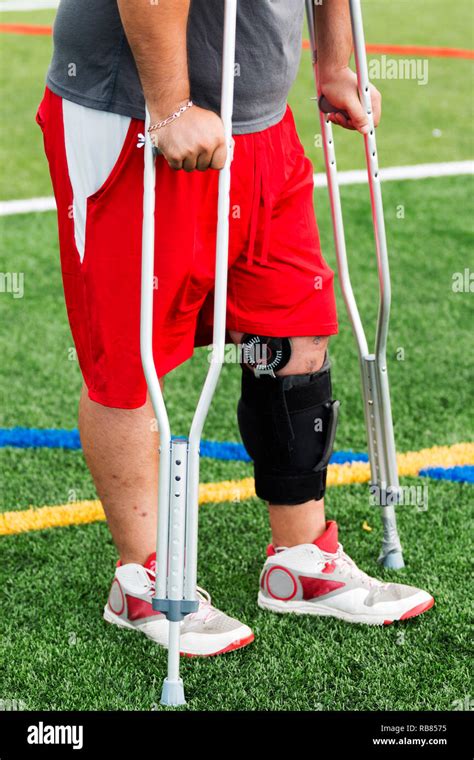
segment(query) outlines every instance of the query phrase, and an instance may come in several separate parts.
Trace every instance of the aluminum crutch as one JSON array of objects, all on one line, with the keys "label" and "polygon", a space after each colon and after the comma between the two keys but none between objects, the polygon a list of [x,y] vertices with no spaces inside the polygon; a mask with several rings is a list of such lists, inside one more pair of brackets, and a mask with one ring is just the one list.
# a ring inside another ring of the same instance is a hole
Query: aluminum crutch
[{"label": "aluminum crutch", "polygon": [[232,119],[233,105],[237,0],[225,0],[223,43],[223,61],[221,98],[221,117],[224,125],[227,148],[227,159],[219,178],[213,341],[211,362],[196,409],[188,438],[172,439],[169,420],[153,357],[153,315],[155,173],[155,153],[147,128],[150,122],[147,110],[145,141],[140,338],[142,363],[160,434],[157,549],[157,575],[153,609],[163,612],[169,621],[168,672],[163,684],[161,699],[163,705],[176,706],[185,704],[183,683],[179,673],[181,622],[186,615],[199,609],[196,591],[197,563],[199,467],[199,445],[205,421],[224,361],[225,339],[231,168],[232,156]]},{"label": "aluminum crutch", "polygon": [[374,353],[369,353],[368,344],[350,281],[332,126],[327,116],[333,109],[322,96],[319,84],[313,0],[305,0],[312,52],[319,111],[339,278],[346,307],[356,341],[360,363],[364,408],[371,476],[371,495],[380,506],[383,525],[383,539],[379,562],[389,569],[399,569],[404,567],[401,544],[399,539],[394,505],[399,501],[400,492],[387,368],[386,353],[391,297],[391,286],[374,123],[372,111],[365,40],[360,0],[349,0],[359,96],[368,118],[369,132],[364,137],[367,168],[376,250],[379,285],[379,302]]}]

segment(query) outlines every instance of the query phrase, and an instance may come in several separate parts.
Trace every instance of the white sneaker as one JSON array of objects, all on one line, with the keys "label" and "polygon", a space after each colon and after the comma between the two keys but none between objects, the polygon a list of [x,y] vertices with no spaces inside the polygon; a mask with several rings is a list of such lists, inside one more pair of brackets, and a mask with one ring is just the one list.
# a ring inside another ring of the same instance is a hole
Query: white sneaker
[{"label": "white sneaker", "polygon": [[278,613],[294,613],[336,617],[347,622],[380,625],[417,616],[434,606],[434,598],[427,592],[411,586],[394,583],[383,583],[367,575],[344,553],[343,548],[338,542],[337,523],[327,522],[326,532],[313,544],[305,544],[289,548],[268,547],[268,556],[261,575],[258,604],[261,608]]},{"label": "white sneaker", "polygon": [[[151,554],[144,566],[133,563],[122,565],[118,563],[106,606],[104,610],[104,620],[121,627],[138,630],[163,647],[168,647],[168,622],[164,615],[152,609],[152,598],[155,590],[156,564],[155,554]],[[181,623],[181,636],[180,640],[181,654],[188,656],[208,656],[226,653],[246,646],[254,640],[254,634],[249,627],[226,615],[212,606],[209,594],[198,587],[199,608],[197,612],[187,615]]]}]

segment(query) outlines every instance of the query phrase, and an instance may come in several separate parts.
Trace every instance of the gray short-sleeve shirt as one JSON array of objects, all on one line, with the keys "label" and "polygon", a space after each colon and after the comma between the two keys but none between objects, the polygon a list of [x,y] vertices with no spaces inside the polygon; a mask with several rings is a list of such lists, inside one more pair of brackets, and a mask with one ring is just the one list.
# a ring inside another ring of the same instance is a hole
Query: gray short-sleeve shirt
[{"label": "gray short-sleeve shirt", "polygon": [[[127,41],[119,14],[116,0],[61,0],[54,25],[54,52],[47,76],[47,86],[55,93],[69,100],[89,107],[144,119],[144,98],[134,59]],[[304,0],[239,0],[238,9],[234,114],[234,133],[247,133],[260,131],[279,122],[285,113],[288,93],[297,73],[301,53]],[[188,55],[192,97],[198,105],[218,112],[220,107],[220,91],[224,0],[192,0],[188,28]]]}]

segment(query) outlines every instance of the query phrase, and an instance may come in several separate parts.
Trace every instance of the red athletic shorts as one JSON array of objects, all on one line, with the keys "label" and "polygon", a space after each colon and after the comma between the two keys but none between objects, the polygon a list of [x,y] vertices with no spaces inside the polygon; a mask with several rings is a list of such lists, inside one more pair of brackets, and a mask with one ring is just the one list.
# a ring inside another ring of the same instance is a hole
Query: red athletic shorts
[{"label": "red athletic shorts", "polygon": [[[36,116],[42,130],[57,206],[62,273],[68,315],[82,373],[91,399],[109,407],[137,408],[146,402],[146,385],[140,361],[139,324],[143,184],[143,122],[132,118],[125,126],[124,140],[115,162],[104,182],[84,200],[84,228],[80,234],[75,227],[75,202],[67,149],[64,113],[67,103],[47,89]],[[313,171],[297,135],[290,108],[280,123],[259,133],[235,136],[231,199],[227,329],[270,336],[326,336],[338,332],[332,272],[322,257],[313,204]],[[211,343],[218,173],[214,171],[186,173],[171,170],[163,157],[158,157],[156,175],[156,247],[155,270],[157,277],[154,308],[154,354],[158,372],[161,377],[193,355],[193,347]],[[73,175],[88,171],[87,145]]]}]

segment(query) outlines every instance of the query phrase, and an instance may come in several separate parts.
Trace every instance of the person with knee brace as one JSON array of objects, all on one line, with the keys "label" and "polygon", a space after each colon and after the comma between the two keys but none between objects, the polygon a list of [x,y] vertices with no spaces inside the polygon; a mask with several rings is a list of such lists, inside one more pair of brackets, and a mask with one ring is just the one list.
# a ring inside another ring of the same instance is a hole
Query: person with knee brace
[{"label": "person with knee brace", "polygon": [[[161,154],[156,161],[156,246],[155,363],[161,379],[191,356],[195,345],[207,345],[211,340],[218,171],[227,158],[223,127],[219,117],[223,6],[221,0],[165,0],[156,3],[129,3],[124,0],[61,0],[54,28],[54,53],[37,119],[42,131],[57,203],[61,259],[68,316],[84,381],[78,416],[82,445],[119,557],[104,614],[106,622],[140,632],[166,647],[168,621],[150,605],[155,583],[156,498],[158,471],[158,438],[140,359],[140,271],[143,206],[143,157],[145,100],[149,106],[153,139]],[[304,0],[240,0],[238,9],[234,116],[227,316],[228,335],[243,348],[242,387],[238,416],[243,441],[254,462],[257,497],[268,503],[272,538],[260,580],[259,605],[271,611],[331,615],[352,622],[381,623],[413,616],[432,606],[432,596],[419,589],[376,581],[358,569],[339,544],[336,523],[325,519],[324,502],[327,468],[333,445],[338,413],[331,386],[327,339],[338,332],[332,272],[322,256],[313,205],[313,167],[305,155],[286,99],[298,71],[302,45]],[[324,96],[341,111],[328,117],[342,127],[367,132],[367,119],[358,97],[356,76],[349,67],[351,52],[350,22],[346,0],[315,5],[320,76]],[[254,639],[250,627],[215,608],[206,592],[199,590],[200,610],[184,618],[181,638],[182,652],[194,655],[220,654],[246,645]],[[381,96],[373,87],[372,96],[375,122],[380,121]]]},{"label": "person with knee brace", "polygon": [[406,585],[380,582],[361,571],[345,552],[338,540],[338,526],[334,520],[326,521],[324,500],[328,463],[333,450],[340,402],[333,399],[327,337],[278,338],[234,333],[233,338],[242,344],[242,389],[238,409],[238,420],[243,441],[254,464],[256,494],[268,503],[272,539],[261,575],[258,603],[261,608],[278,613],[293,613],[336,617],[349,622],[381,625],[419,615],[433,605],[433,598],[425,591]]}]

